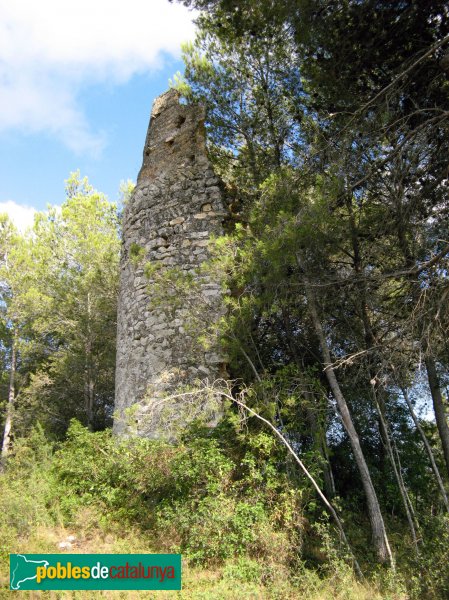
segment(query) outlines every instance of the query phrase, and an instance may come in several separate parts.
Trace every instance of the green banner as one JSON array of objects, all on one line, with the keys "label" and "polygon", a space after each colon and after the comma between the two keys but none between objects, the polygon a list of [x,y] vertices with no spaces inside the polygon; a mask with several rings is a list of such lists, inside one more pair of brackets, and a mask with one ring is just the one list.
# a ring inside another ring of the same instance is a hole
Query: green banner
[{"label": "green banner", "polygon": [[177,554],[10,554],[10,590],[181,590],[181,555]]}]

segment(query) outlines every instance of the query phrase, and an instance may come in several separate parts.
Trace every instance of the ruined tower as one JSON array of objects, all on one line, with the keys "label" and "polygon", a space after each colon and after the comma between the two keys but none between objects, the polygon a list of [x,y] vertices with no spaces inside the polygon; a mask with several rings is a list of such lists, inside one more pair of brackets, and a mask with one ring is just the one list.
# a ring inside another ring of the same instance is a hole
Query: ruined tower
[{"label": "ruined tower", "polygon": [[[220,235],[225,214],[222,190],[206,154],[204,121],[205,115],[203,106],[181,104],[176,90],[170,90],[154,101],[137,184],[123,214],[123,236],[119,294],[114,432],[118,434],[133,431],[148,437],[162,437],[166,428],[163,418],[183,420],[183,400],[167,402],[163,398],[185,385],[206,377],[211,380],[223,375],[223,359],[214,343],[208,349],[197,342],[197,333],[188,324],[193,304],[206,324],[212,322],[223,313],[220,284],[198,270],[209,257],[208,247],[211,235]],[[158,282],[163,281],[164,273],[177,272],[181,275],[188,274],[195,286],[190,298],[183,298],[178,305],[167,287],[167,306],[160,302],[161,286]],[[157,287],[159,302],[153,302]]]}]

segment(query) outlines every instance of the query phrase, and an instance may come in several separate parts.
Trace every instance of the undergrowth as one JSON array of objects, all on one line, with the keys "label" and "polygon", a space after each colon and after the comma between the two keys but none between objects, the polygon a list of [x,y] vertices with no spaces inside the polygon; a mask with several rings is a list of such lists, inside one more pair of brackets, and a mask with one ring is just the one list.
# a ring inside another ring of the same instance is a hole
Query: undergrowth
[{"label": "undergrowth", "polygon": [[[39,592],[39,598],[153,598],[158,597],[209,599],[245,598],[374,599],[439,598],[445,584],[443,574],[430,577],[422,573],[411,576],[412,562],[405,570],[401,565],[395,575],[362,562],[367,578],[364,582],[357,581],[335,533],[323,513],[312,522],[307,507],[314,497],[304,484],[293,483],[276,468],[280,457],[271,450],[271,441],[265,433],[245,446],[221,439],[219,433],[196,431],[177,446],[141,439],[116,440],[108,431],[92,433],[75,421],[70,426],[65,442],[53,446],[38,426],[27,439],[17,440],[6,470],[0,477],[2,508],[0,512],[0,575],[3,595],[9,594],[8,553],[59,553],[58,545],[70,535],[76,537],[70,552],[93,553],[128,553],[181,552],[183,556],[183,591],[179,593],[124,592]],[[432,553],[442,559],[446,522],[441,524]],[[33,598],[32,592],[16,592],[20,598]]]}]

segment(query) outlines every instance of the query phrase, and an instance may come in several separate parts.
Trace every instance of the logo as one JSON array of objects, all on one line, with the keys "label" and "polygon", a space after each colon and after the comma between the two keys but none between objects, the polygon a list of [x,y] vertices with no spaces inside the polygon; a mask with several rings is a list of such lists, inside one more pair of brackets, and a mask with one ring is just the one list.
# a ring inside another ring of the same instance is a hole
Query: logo
[{"label": "logo", "polygon": [[10,554],[10,590],[181,590],[181,555],[177,554]]}]

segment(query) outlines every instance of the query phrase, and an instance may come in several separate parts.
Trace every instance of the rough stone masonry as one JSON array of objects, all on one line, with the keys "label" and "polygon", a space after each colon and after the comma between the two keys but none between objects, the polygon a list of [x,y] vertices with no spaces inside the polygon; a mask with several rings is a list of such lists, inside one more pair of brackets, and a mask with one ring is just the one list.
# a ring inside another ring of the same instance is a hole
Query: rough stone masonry
[{"label": "rough stone masonry", "polygon": [[[133,432],[150,437],[163,437],[169,429],[167,419],[181,421],[187,417],[187,407],[182,401],[166,401],[164,397],[175,392],[182,386],[204,378],[212,380],[223,375],[223,359],[216,347],[206,349],[197,342],[197,332],[191,330],[189,322],[192,308],[200,312],[205,323],[211,323],[224,312],[220,284],[198,273],[198,269],[209,257],[208,245],[211,235],[221,235],[226,214],[221,184],[207,158],[204,127],[205,113],[203,106],[181,104],[176,90],[171,90],[154,100],[143,156],[143,163],[136,186],[123,215],[123,236],[119,295],[114,432],[118,434]],[[154,302],[152,296],[157,284],[170,269],[179,269],[182,274],[190,273],[197,286],[190,298],[176,306],[167,288],[167,304]],[[147,263],[156,267],[153,279],[146,276],[144,269]]]}]

